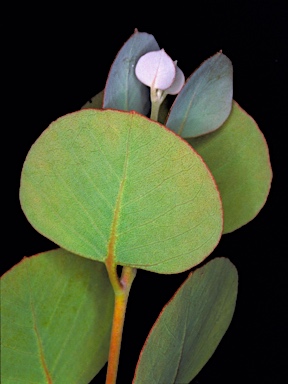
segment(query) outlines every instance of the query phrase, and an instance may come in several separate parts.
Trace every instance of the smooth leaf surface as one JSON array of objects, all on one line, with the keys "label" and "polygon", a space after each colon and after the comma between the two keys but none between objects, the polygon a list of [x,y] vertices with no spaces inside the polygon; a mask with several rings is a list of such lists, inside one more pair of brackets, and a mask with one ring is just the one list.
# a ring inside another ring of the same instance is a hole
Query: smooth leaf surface
[{"label": "smooth leaf surface", "polygon": [[267,143],[262,133],[259,129],[255,121],[234,101],[231,114],[227,120],[221,128],[215,132],[198,138],[187,140],[190,144],[203,158],[214,176],[218,186],[222,200],[224,212],[224,233],[232,232],[252,220],[258,213],[265,203],[270,189],[272,174]]},{"label": "smooth leaf surface", "polygon": [[222,208],[219,194],[210,172],[199,155],[183,140],[160,124],[134,112],[86,109],[59,118],[39,137],[30,150],[24,164],[21,178],[20,199],[22,207],[29,221],[41,233],[62,247],[79,255],[104,262],[113,259],[117,264],[135,267],[162,273],[176,273],[188,269],[202,261],[216,247],[222,232]]},{"label": "smooth leaf surface", "polygon": [[195,377],[210,358],[214,352],[230,324],[235,308],[238,285],[238,276],[235,266],[226,258],[217,258],[191,273],[170,301],[164,308],[153,326],[141,352],[134,377],[133,384],[151,384],[161,383],[169,384],[176,383],[187,384]]},{"label": "smooth leaf surface", "polygon": [[107,361],[113,312],[113,293],[104,264],[100,263],[77,256],[61,249],[57,249],[30,257],[24,259],[1,277],[1,381],[6,384],[19,383],[23,384],[40,383],[60,384],[71,383],[85,384],[89,383]]},{"label": "smooth leaf surface", "polygon": [[143,84],[136,78],[135,71],[135,67],[140,57],[150,51],[159,50],[159,47],[153,35],[136,31],[127,41],[119,51],[111,67],[106,84],[104,96],[103,108],[109,108],[128,111],[134,110],[145,115],[149,112],[150,106],[150,92],[148,87]]},{"label": "smooth leaf surface", "polygon": [[166,126],[184,138],[195,137],[206,134],[215,130],[221,126],[228,117],[232,107],[233,85],[233,70],[231,62],[223,53],[218,53],[205,61],[190,77],[175,100],[172,106],[167,119]]}]

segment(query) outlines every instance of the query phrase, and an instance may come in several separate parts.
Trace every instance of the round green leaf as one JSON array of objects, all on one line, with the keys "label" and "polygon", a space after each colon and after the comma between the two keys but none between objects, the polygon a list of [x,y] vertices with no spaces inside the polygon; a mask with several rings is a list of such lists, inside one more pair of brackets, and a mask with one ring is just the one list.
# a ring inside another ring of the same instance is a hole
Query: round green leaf
[{"label": "round green leaf", "polygon": [[228,259],[222,258],[216,258],[194,272],[192,272],[170,301],[163,309],[148,336],[140,355],[135,374],[133,384],[147,384],[152,383],[157,384],[188,383],[196,376],[213,354],[231,322],[235,307],[238,285],[238,275],[236,269]]},{"label": "round green leaf", "polygon": [[24,259],[1,277],[1,378],[4,384],[21,383],[51,383],[55,384],[72,383],[85,384],[89,383],[107,361],[113,312],[113,292],[105,268],[103,264],[74,255],[62,249],[58,249]]},{"label": "round green leaf", "polygon": [[267,144],[263,135],[256,123],[235,101],[230,116],[221,128],[215,132],[198,138],[187,140],[190,144],[203,158],[214,176],[218,186],[222,200],[224,213],[224,233],[232,232],[252,220],[258,213],[265,203],[270,189],[272,174]]},{"label": "round green leaf", "polygon": [[219,52],[207,60],[192,74],[175,100],[172,106],[167,119],[166,126],[184,138],[195,137],[206,134],[215,130],[222,125],[229,115],[232,106],[233,84],[233,71],[232,64],[228,57]]},{"label": "round green leaf", "polygon": [[140,57],[150,51],[155,51],[160,49],[153,35],[143,32],[139,32],[136,30],[134,34],[130,37],[120,50],[117,55],[111,67],[106,83],[104,95],[103,108],[109,108],[128,111],[134,110],[145,115],[149,112],[150,106],[150,97],[149,88],[143,84],[136,78],[135,71],[135,67]]},{"label": "round green leaf", "polygon": [[200,157],[186,142],[160,124],[134,112],[86,109],[65,116],[52,123],[48,129],[39,137],[30,150],[24,164],[21,178],[20,199],[22,207],[29,221],[41,233],[62,247],[79,255],[104,262],[113,259],[118,265],[126,265],[162,273],[176,273],[188,269],[202,261],[216,247],[222,232],[222,207],[218,191],[209,170]]}]

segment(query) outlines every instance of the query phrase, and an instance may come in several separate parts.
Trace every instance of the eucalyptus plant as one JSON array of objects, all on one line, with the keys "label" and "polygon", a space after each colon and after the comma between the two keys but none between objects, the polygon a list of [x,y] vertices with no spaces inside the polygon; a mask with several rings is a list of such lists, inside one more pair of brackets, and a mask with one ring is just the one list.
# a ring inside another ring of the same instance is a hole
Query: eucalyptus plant
[{"label": "eucalyptus plant", "polygon": [[[135,31],[118,53],[111,67],[104,89],[78,111],[64,116],[51,123],[31,147],[23,166],[20,187],[20,202],[27,219],[36,230],[59,246],[60,248],[25,258],[1,277],[2,366],[1,373],[2,383],[89,383],[108,361],[106,384],[116,383],[122,333],[129,293],[139,268],[164,275],[190,271],[188,277],[163,309],[147,337],[136,366],[133,383],[189,383],[199,372],[214,352],[232,320],[237,297],[238,277],[236,267],[226,258],[220,257],[204,262],[217,245],[222,235],[238,229],[253,219],[264,205],[269,192],[272,176],[267,144],[255,121],[233,99],[233,64],[221,51],[207,59],[186,79],[178,64],[160,47],[152,34]],[[175,100],[168,103],[167,95]]]}]

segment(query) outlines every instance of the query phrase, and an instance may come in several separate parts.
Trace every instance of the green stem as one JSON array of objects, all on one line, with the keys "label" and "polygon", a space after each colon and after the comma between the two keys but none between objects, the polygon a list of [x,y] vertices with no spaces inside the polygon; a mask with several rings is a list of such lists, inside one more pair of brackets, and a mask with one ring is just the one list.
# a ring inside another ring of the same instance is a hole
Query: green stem
[{"label": "green stem", "polygon": [[160,106],[161,104],[158,102],[152,102],[151,104],[151,108],[150,119],[155,120],[153,121],[158,121],[158,118]]},{"label": "green stem", "polygon": [[151,107],[150,119],[155,120],[153,121],[158,121],[158,118],[160,107],[167,95],[165,91],[158,90],[154,88],[153,89],[153,85],[150,89],[150,93]]},{"label": "green stem", "polygon": [[108,363],[107,373],[106,378],[106,384],[115,384],[116,382],[119,360],[123,330],[124,322],[128,299],[129,293],[134,279],[136,275],[136,269],[126,266],[123,267],[120,282],[117,273],[117,266],[113,265],[113,266],[106,264],[107,269],[111,283],[113,287],[115,295],[114,302],[114,310],[110,344]]}]

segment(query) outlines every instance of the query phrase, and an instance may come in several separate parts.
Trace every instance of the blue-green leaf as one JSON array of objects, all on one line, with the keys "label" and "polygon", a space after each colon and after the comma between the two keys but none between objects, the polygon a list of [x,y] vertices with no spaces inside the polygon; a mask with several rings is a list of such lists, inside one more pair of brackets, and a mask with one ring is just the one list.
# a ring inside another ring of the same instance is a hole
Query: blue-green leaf
[{"label": "blue-green leaf", "polygon": [[233,89],[233,70],[231,61],[223,54],[219,52],[207,60],[192,74],[175,100],[172,106],[165,125],[172,130],[184,138],[195,137],[214,131],[221,126],[228,117],[230,113],[232,105]]},{"label": "blue-green leaf", "polygon": [[211,357],[229,326],[234,312],[238,286],[238,276],[237,271],[233,264],[226,258],[216,258],[197,270],[192,272],[160,314],[148,336],[140,355],[135,374],[133,384],[172,384],[176,383],[180,384],[189,383],[199,372]]},{"label": "blue-green leaf", "polygon": [[133,110],[145,115],[149,112],[150,106],[150,101],[149,88],[143,84],[136,78],[135,71],[135,67],[137,62],[141,56],[150,51],[159,50],[159,47],[153,35],[142,32],[137,31],[130,37],[120,50],[117,55],[115,60],[111,67],[105,88],[103,108],[107,108],[130,111]]}]

